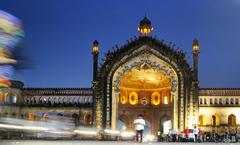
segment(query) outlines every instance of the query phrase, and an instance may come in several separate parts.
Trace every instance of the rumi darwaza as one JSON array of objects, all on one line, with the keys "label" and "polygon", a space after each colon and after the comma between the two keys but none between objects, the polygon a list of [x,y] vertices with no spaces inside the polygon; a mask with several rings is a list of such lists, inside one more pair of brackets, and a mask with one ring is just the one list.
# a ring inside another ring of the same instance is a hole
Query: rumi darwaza
[{"label": "rumi darwaza", "polygon": [[174,45],[168,44],[151,36],[152,35],[153,27],[150,20],[146,16],[140,21],[138,29],[140,36],[131,38],[128,42],[120,47],[116,46],[113,50],[109,50],[100,65],[98,57],[100,46],[97,40],[92,43],[93,69],[93,74],[92,85],[88,88],[25,88],[22,82],[15,80],[11,80],[11,87],[1,89],[0,96],[0,116],[5,117],[12,117],[26,119],[31,121],[38,120],[62,120],[74,123],[76,126],[81,125],[101,129],[105,129],[134,131],[133,121],[140,113],[146,121],[146,132],[154,134],[159,130],[167,134],[170,129],[176,129],[183,130],[187,128],[194,128],[195,126],[204,131],[220,131],[226,128],[233,129],[240,125],[240,88],[199,88],[198,71],[198,64],[200,49],[200,45],[197,39],[194,39],[192,43],[192,51],[193,65],[191,66],[186,58],[185,53],[174,48]]}]

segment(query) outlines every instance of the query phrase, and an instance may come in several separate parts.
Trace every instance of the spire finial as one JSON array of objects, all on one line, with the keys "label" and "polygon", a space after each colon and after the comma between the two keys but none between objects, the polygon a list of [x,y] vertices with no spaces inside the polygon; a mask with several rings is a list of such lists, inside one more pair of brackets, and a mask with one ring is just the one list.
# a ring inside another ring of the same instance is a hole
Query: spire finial
[{"label": "spire finial", "polygon": [[147,17],[146,11],[145,13],[145,17],[140,21],[139,25],[138,30],[141,36],[148,36],[150,33],[151,35],[151,33],[153,29],[152,24],[151,26],[151,22]]}]

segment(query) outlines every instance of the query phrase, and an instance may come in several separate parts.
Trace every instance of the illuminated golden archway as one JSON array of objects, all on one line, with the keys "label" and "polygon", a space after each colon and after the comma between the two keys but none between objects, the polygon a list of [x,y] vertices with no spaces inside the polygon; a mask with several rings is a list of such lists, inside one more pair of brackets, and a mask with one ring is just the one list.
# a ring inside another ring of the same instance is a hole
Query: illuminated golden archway
[{"label": "illuminated golden archway", "polygon": [[[146,104],[163,104],[167,105],[172,102],[173,108],[172,114],[173,126],[174,128],[178,128],[178,96],[178,77],[175,71],[171,65],[152,54],[148,53],[146,54],[142,54],[131,59],[126,62],[116,69],[114,72],[112,80],[112,99],[111,122],[111,128],[116,129],[118,117],[118,103],[120,102],[123,104],[135,104],[139,103],[143,105]],[[145,58],[147,54],[147,59]],[[139,100],[137,102],[136,98]],[[136,100],[132,102],[131,100]]]},{"label": "illuminated golden archway", "polygon": [[200,126],[204,126],[207,125],[206,122],[206,115],[202,115],[204,114],[200,115],[198,118],[198,121]]},{"label": "illuminated golden archway", "polygon": [[220,124],[220,118],[218,114],[214,114],[216,115],[212,115],[212,125],[215,126],[219,126]]}]

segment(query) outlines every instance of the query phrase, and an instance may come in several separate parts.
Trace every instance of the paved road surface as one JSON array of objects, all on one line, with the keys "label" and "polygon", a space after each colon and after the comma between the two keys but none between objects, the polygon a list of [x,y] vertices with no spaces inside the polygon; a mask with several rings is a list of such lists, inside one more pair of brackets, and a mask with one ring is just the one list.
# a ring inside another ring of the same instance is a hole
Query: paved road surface
[{"label": "paved road surface", "polygon": [[[187,145],[185,144],[193,145],[194,143],[166,143],[150,142],[140,143],[132,142],[118,141],[120,142],[114,141],[61,141],[61,140],[56,141],[52,141],[34,140],[36,141],[28,140],[0,140],[0,145],[167,145],[171,144],[178,145]],[[236,143],[196,143],[198,145],[202,145],[206,144],[211,145],[229,145],[234,144],[236,145]]]}]

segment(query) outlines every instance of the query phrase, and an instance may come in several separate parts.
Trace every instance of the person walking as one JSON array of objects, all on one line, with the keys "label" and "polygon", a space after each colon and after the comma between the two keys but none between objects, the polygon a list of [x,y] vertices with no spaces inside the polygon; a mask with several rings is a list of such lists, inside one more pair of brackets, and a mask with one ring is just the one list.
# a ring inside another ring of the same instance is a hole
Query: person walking
[{"label": "person walking", "polygon": [[[135,128],[136,132],[136,141],[141,142],[142,142],[144,128],[145,124],[145,120],[143,119],[142,115],[139,115],[134,121]],[[139,134],[140,136],[140,141],[139,138]]]},{"label": "person walking", "polygon": [[238,142],[238,128],[236,128],[235,133],[235,140],[237,144]]},{"label": "person walking", "polygon": [[193,130],[193,133],[195,137],[194,141],[197,142],[198,142],[198,133],[199,131],[197,127],[195,126]]},{"label": "person walking", "polygon": [[229,142],[229,135],[228,128],[225,133],[225,138],[226,142]]},{"label": "person walking", "polygon": [[157,132],[157,141],[160,142],[161,140],[161,131],[159,129]]},{"label": "person walking", "polygon": [[188,126],[184,131],[186,138],[185,136],[185,141],[189,141],[189,137],[190,129],[189,131]]}]

